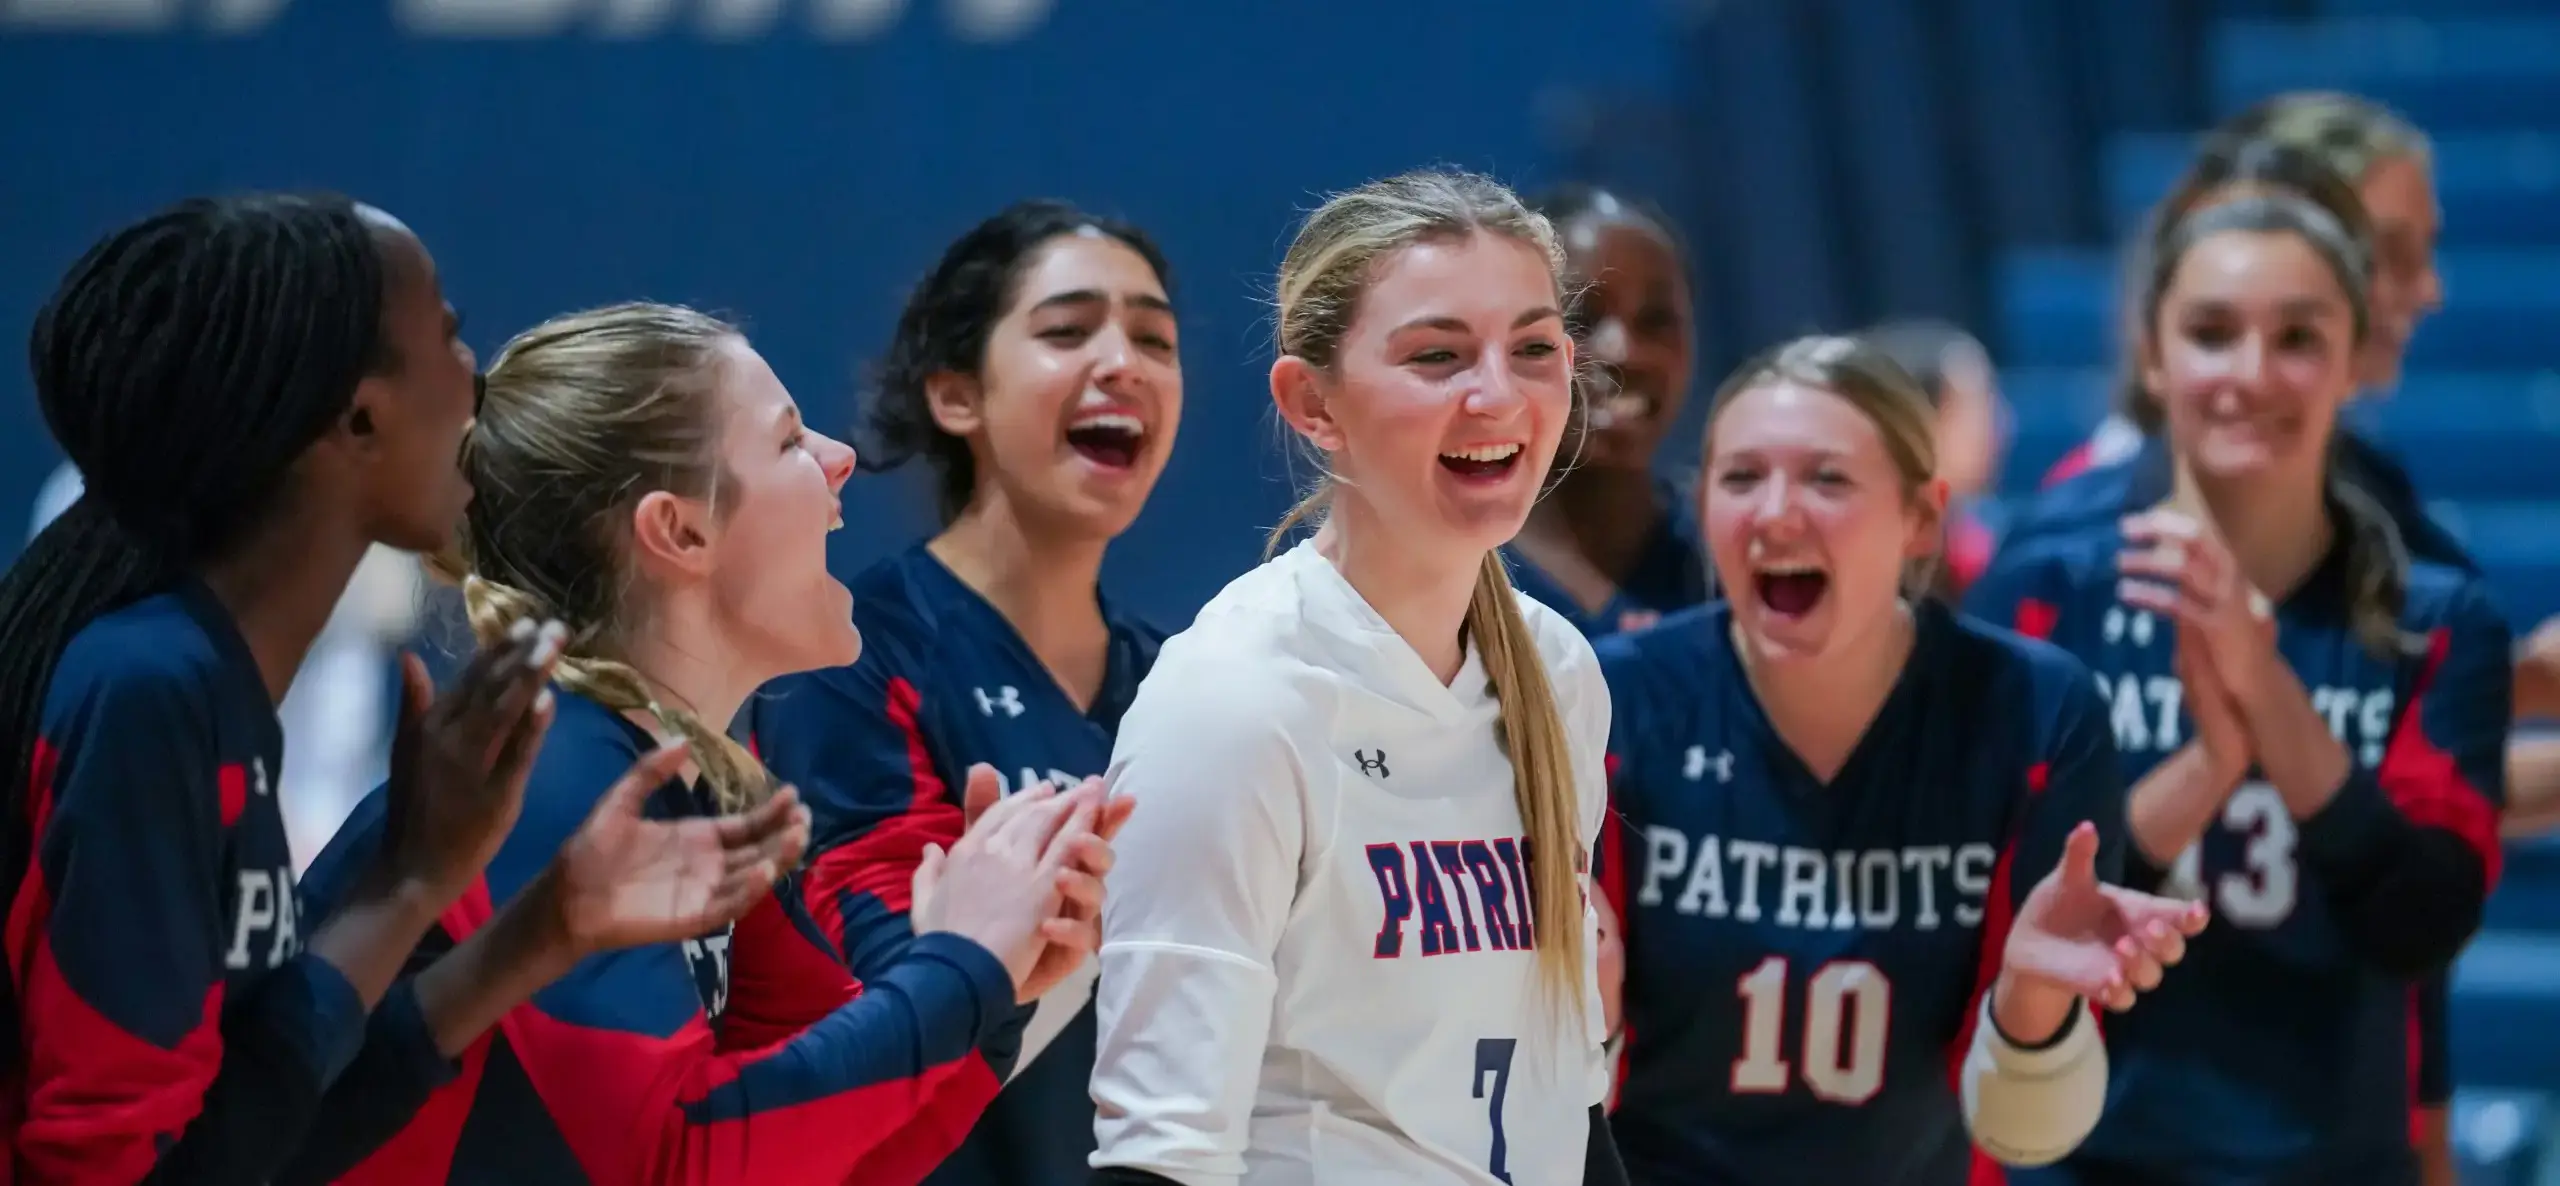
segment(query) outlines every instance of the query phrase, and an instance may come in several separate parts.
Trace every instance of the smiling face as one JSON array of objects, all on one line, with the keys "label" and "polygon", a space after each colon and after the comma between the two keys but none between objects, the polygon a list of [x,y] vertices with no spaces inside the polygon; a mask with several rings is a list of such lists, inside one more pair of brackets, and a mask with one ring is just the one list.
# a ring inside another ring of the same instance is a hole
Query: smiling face
[{"label": "smiling face", "polygon": [[2171,441],[2201,477],[2236,479],[2275,473],[2319,477],[2340,409],[2356,392],[2355,307],[2338,271],[2304,235],[2288,231],[2235,229],[2205,235],[2190,245],[2169,276],[2147,335],[2145,381],[2162,396]]},{"label": "smiling face", "polygon": [[1593,213],[1570,220],[1557,229],[1568,259],[1568,283],[1582,286],[1573,314],[1593,379],[1587,429],[1575,461],[1581,465],[1640,469],[1649,466],[1667,428],[1677,418],[1686,397],[1694,366],[1694,309],[1682,262],[1665,233],[1642,221]]},{"label": "smiling face", "polygon": [[1329,370],[1286,356],[1273,369],[1274,394],[1290,423],[1328,455],[1338,500],[1412,550],[1444,553],[1452,563],[1469,564],[1517,534],[1545,481],[1571,413],[1573,344],[1565,329],[1554,271],[1540,246],[1502,233],[1480,232],[1423,239],[1377,258]]},{"label": "smiling face", "polygon": [[2373,223],[2376,250],[2372,294],[2372,331],[2358,359],[2360,377],[2368,386],[2385,388],[2397,385],[2418,324],[2441,308],[2445,289],[2437,267],[2436,242],[2440,229],[2440,215],[2429,165],[2422,155],[2388,156],[2370,168],[2357,189]]},{"label": "smiling face", "polygon": [[796,404],[772,369],[743,339],[731,338],[716,353],[709,413],[720,420],[715,504],[702,507],[710,561],[702,569],[715,613],[744,667],[769,677],[853,663],[861,643],[853,624],[851,594],[826,565],[826,536],[842,522],[840,490],[854,469],[853,448],[806,427]]},{"label": "smiling face", "polygon": [[1012,299],[988,333],[983,360],[975,376],[946,374],[934,393],[934,418],[942,431],[969,441],[982,491],[991,483],[1018,515],[1052,530],[1105,541],[1128,529],[1166,465],[1179,425],[1183,392],[1176,319],[1161,279],[1145,257],[1120,240],[1098,230],[1082,230],[1053,237],[1028,256],[1012,288]]}]

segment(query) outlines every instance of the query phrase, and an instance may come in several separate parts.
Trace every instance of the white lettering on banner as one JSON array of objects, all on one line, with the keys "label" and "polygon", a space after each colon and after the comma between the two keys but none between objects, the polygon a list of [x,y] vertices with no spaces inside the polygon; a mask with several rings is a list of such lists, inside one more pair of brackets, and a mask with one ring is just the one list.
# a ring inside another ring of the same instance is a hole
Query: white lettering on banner
[{"label": "white lettering on banner", "polygon": [[[420,38],[531,40],[583,35],[621,39],[673,35],[713,41],[742,41],[795,33],[836,43],[873,40],[899,25],[909,6],[908,0],[388,0],[399,30]],[[276,23],[291,0],[0,0],[0,29],[141,35],[181,31],[228,35],[254,32]],[[1055,0],[941,0],[942,24],[959,39],[981,42],[1012,41],[1036,31],[1055,9]]]}]

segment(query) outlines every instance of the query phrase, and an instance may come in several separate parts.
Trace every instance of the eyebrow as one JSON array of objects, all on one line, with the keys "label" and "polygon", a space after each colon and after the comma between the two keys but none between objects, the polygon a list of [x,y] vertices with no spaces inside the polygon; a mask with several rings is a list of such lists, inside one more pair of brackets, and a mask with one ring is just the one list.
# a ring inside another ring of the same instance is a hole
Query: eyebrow
[{"label": "eyebrow", "polygon": [[[1108,305],[1110,297],[1100,289],[1076,289],[1053,294],[1037,302],[1030,308],[1034,311],[1048,308],[1075,305]],[[1170,314],[1175,312],[1170,302],[1163,297],[1148,292],[1131,292],[1126,299],[1134,307]]]},{"label": "eyebrow", "polygon": [[[1437,329],[1454,332],[1466,332],[1471,328],[1467,322],[1454,316],[1435,315],[1416,318],[1396,327],[1395,333],[1420,328]],[[1522,312],[1513,322],[1511,328],[1516,330],[1550,318],[1562,319],[1562,312],[1554,306],[1542,306]]]}]

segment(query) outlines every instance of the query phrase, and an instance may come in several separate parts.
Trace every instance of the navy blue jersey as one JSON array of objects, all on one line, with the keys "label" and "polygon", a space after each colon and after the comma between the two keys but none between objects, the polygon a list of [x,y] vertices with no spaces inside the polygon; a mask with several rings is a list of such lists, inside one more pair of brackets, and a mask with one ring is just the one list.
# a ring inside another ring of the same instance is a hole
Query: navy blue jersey
[{"label": "navy blue jersey", "polygon": [[35,853],[7,920],[9,969],[19,998],[23,1057],[1,1110],[17,1182],[265,1182],[292,1151],[324,1091],[365,1041],[366,1007],[338,970],[303,949],[306,925],[275,793],[283,736],[263,676],[229,614],[202,584],[192,581],[92,621],[71,640],[47,686],[28,794]]},{"label": "navy blue jersey", "polygon": [[[950,846],[962,834],[962,794],[968,767],[984,761],[1000,771],[1008,791],[1046,781],[1068,789],[1106,769],[1121,715],[1153,662],[1162,634],[1103,605],[1112,640],[1107,676],[1091,707],[1079,710],[1003,616],[919,544],[872,567],[851,582],[864,653],[849,667],[785,678],[761,691],[749,708],[750,731],[759,753],[778,777],[797,785],[814,814],[813,859],[804,886],[810,910],[862,977],[913,941],[908,919],[911,878],[927,842]],[[959,1087],[995,1096],[968,1139],[930,1180],[943,1186],[1083,1186],[1095,1140],[1088,1084],[1094,1061],[1093,977],[1089,970],[1067,979],[1043,998],[1022,1045],[1024,1064],[1008,1083],[997,1073],[978,1073]]]},{"label": "navy blue jersey", "polygon": [[[2051,1179],[2102,1184],[2140,1173],[2186,1182],[2403,1184],[2418,1180],[2405,1138],[2419,1068],[2413,1050],[2417,987],[2443,970],[2475,927],[2498,866],[2497,829],[2510,694],[2508,625],[2472,574],[2421,558],[2411,564],[2403,626],[2413,643],[2405,654],[2379,659],[2351,631],[2340,548],[2277,607],[2278,647],[2351,756],[2351,780],[2317,816],[2295,821],[2272,786],[2245,780],[2196,847],[2164,871],[2135,858],[2134,880],[2206,900],[2216,916],[2178,971],[2107,1031],[2113,1069],[2109,1107],[2096,1132]],[[2168,492],[2166,462],[2090,472],[2050,492],[2049,510],[2079,517],[2073,525],[2032,524],[1974,591],[1975,610],[2051,638],[2094,669],[2132,783],[2189,739],[2172,627],[2117,601],[2118,515],[2154,505]]]},{"label": "navy blue jersey", "polygon": [[1998,974],[2014,909],[2060,859],[2067,836],[2084,819],[2100,828],[2099,876],[2113,882],[2123,862],[2124,795],[2104,710],[2085,667],[2058,649],[1965,619],[1931,600],[1916,609],[1917,641],[1897,685],[1836,778],[1822,785],[1775,733],[1744,677],[1721,602],[1686,611],[1647,631],[1597,643],[1614,706],[1611,748],[1617,844],[1604,882],[1624,920],[1627,964],[1623,1013],[1627,1062],[1612,1126],[1633,1182],[1706,1186],[1855,1183],[1865,1186],[1962,1186],[1975,1159],[1953,1085],[1983,993]]},{"label": "navy blue jersey", "polygon": [[1647,627],[1666,615],[1709,599],[1707,564],[1688,500],[1673,484],[1664,481],[1657,486],[1657,501],[1662,511],[1634,566],[1626,573],[1606,605],[1587,611],[1562,585],[1511,547],[1503,551],[1516,587],[1561,614],[1588,638]]},{"label": "navy blue jersey", "polygon": [[[329,1124],[286,1180],[405,1186],[583,1182],[693,1184],[915,1180],[877,1171],[878,1163],[929,1127],[940,1088],[1013,1014],[1011,979],[991,952],[955,935],[929,935],[855,992],[819,928],[778,895],[731,927],[694,938],[595,954],[507,1015],[463,1056],[458,1077],[427,1094],[396,1074],[364,1082],[352,1071],[330,1100]],[[627,718],[558,687],[558,709],[528,781],[522,814],[479,884],[446,914],[420,954],[426,959],[470,934],[545,868],[611,785],[656,742]],[[308,874],[314,901],[343,890],[381,841],[385,801],[380,790],[362,802]],[[651,818],[695,817],[715,810],[701,788],[670,780],[644,806]],[[738,1013],[751,1017],[751,1036],[728,1034]]]}]

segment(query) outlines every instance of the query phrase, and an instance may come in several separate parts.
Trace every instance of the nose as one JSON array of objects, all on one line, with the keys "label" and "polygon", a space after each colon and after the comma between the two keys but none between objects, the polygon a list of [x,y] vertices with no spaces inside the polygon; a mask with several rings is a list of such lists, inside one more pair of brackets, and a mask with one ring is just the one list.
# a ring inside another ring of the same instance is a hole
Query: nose
[{"label": "nose", "polygon": [[1091,383],[1115,394],[1121,394],[1119,386],[1131,378],[1135,370],[1136,348],[1127,330],[1115,321],[1106,325],[1088,340],[1092,351]]},{"label": "nose", "polygon": [[810,430],[809,434],[811,451],[819,462],[831,490],[840,490],[854,472],[857,460],[856,451],[849,444]]},{"label": "nose", "polygon": [[1467,414],[1495,419],[1507,419],[1519,413],[1526,403],[1526,398],[1508,364],[1508,354],[1493,350],[1477,368],[1477,382],[1464,398],[1462,407]]},{"label": "nose", "polygon": [[1791,528],[1797,523],[1800,506],[1795,483],[1783,474],[1772,474],[1750,493],[1750,517],[1754,527],[1764,532]]},{"label": "nose", "polygon": [[1600,320],[1590,331],[1587,342],[1587,348],[1591,357],[1600,362],[1613,366],[1622,366],[1628,361],[1632,338],[1623,320],[1615,316]]},{"label": "nose", "polygon": [[2263,378],[2267,353],[2267,342],[2261,334],[2247,334],[2231,354],[2229,376],[2236,384],[2254,388]]}]

